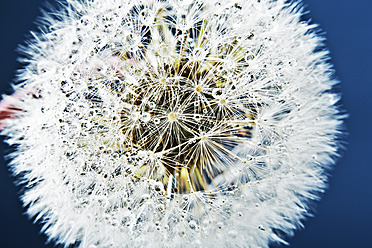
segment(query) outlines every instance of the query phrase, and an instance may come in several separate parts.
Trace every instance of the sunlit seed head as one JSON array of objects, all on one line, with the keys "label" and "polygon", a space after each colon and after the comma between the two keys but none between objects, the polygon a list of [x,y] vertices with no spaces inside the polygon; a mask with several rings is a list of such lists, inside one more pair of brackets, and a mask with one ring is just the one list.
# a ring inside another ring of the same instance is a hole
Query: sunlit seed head
[{"label": "sunlit seed head", "polygon": [[68,0],[67,9],[45,19],[48,24],[25,51],[29,63],[19,78],[25,89],[41,89],[41,97],[35,98],[28,95],[17,102],[22,110],[20,116],[5,133],[10,136],[10,144],[18,146],[13,164],[15,172],[22,176],[28,188],[23,200],[30,213],[45,222],[46,234],[66,246],[97,247],[184,247],[268,247],[271,241],[281,241],[280,234],[291,234],[307,210],[305,203],[324,187],[325,175],[322,170],[332,163],[336,155],[340,121],[337,108],[333,106],[339,99],[331,89],[335,82],[330,78],[332,74],[320,42],[307,23],[301,21],[297,1],[273,0],[249,1],[163,0],[100,0],[90,1]]}]

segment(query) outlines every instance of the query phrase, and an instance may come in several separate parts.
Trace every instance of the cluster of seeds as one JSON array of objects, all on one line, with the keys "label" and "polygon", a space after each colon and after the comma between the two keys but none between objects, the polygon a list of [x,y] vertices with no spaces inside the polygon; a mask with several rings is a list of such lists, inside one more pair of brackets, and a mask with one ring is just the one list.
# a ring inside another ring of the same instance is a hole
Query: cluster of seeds
[{"label": "cluster of seeds", "polygon": [[204,0],[67,0],[64,9],[44,17],[42,31],[25,49],[27,66],[19,75],[19,89],[38,94],[26,94],[21,98],[11,98],[18,113],[17,119],[9,119],[3,134],[7,135],[9,144],[17,146],[12,164],[14,173],[21,176],[26,189],[22,198],[28,213],[45,223],[44,229],[49,238],[67,246],[95,248],[153,247],[268,247],[273,242],[283,242],[283,234],[291,234],[307,213],[306,203],[324,189],[326,177],[324,173],[336,155],[341,118],[335,104],[339,98],[333,92],[332,69],[321,46],[322,39],[314,35],[313,27],[302,21],[297,5],[284,0],[238,0],[234,1]]},{"label": "cluster of seeds", "polygon": [[[120,132],[120,142],[108,147],[113,152],[118,154],[126,153],[128,157],[135,157],[139,160],[134,165],[132,176],[151,179],[161,182],[170,193],[188,193],[196,191],[214,191],[228,188],[239,182],[223,179],[236,164],[245,160],[233,151],[236,146],[244,145],[251,136],[251,131],[254,127],[256,111],[258,104],[248,99],[240,80],[242,76],[246,77],[246,70],[254,56],[247,48],[243,48],[239,41],[244,37],[231,37],[225,42],[212,45],[207,38],[213,25],[202,19],[187,28],[179,29],[171,8],[161,8],[156,11],[152,27],[141,26],[142,36],[139,47],[135,52],[116,45],[108,45],[100,50],[102,64],[89,66],[96,67],[95,79],[91,73],[86,96],[91,108],[89,122],[94,123],[103,137],[112,124],[119,125]],[[103,88],[110,94],[117,97],[118,104],[122,106],[120,112],[108,119],[102,115],[102,99],[99,88]],[[147,8],[134,6],[130,13],[134,15],[127,20],[133,22],[139,17],[148,15]],[[203,11],[203,6],[199,5],[196,10]],[[196,8],[193,4],[188,8]],[[95,122],[99,118],[101,122]]]}]

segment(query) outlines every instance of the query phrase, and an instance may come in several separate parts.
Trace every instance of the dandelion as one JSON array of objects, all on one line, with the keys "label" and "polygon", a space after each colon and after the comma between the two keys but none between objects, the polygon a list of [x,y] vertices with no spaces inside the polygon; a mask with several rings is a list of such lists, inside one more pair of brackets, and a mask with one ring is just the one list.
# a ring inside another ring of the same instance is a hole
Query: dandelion
[{"label": "dandelion", "polygon": [[289,3],[284,0],[239,0],[235,1],[189,0],[92,0],[86,1],[68,0],[62,9],[43,17],[40,31],[23,50],[27,64],[17,77],[21,83],[15,86],[16,92],[33,92],[8,97],[1,124],[6,126],[2,133],[16,150],[12,155],[11,168],[25,186],[22,199],[29,215],[44,224],[43,230],[50,239],[65,246],[86,247],[267,247],[274,242],[281,242],[297,228],[308,214],[307,202],[316,199],[325,187],[326,171],[334,162],[338,148],[338,140],[342,118],[335,104],[340,97],[331,91],[336,82],[320,37],[315,35],[314,26],[302,21],[298,2]]}]

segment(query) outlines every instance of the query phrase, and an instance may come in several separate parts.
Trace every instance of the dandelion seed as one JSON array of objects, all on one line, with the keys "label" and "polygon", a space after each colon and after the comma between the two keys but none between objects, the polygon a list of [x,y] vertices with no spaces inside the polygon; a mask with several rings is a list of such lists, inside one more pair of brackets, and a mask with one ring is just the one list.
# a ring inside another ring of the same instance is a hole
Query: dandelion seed
[{"label": "dandelion seed", "polygon": [[17,92],[30,92],[36,88],[39,95],[29,94],[8,97],[0,106],[2,134],[7,136],[7,142],[17,147],[10,166],[26,187],[22,200],[27,207],[27,213],[45,225],[43,230],[51,240],[66,246],[91,247],[267,247],[273,242],[282,242],[306,216],[308,200],[316,199],[325,187],[326,176],[324,171],[333,164],[337,153],[342,118],[336,105],[340,97],[333,93],[332,67],[327,62],[327,52],[322,50],[322,39],[314,35],[313,27],[301,21],[298,4],[280,0],[243,1],[177,0],[105,0],[87,1],[67,0],[67,4],[58,13],[44,16],[42,30],[28,46],[23,48],[28,64],[19,75],[20,84],[15,86]]}]

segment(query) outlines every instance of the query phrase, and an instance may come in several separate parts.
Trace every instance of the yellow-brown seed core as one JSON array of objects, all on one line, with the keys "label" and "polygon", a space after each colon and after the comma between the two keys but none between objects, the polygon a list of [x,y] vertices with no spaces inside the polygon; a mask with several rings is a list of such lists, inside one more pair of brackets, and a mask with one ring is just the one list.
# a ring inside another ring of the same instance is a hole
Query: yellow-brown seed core
[{"label": "yellow-brown seed core", "polygon": [[202,91],[202,86],[198,85],[195,87],[195,91],[199,93]]},{"label": "yellow-brown seed core", "polygon": [[177,117],[177,114],[173,112],[171,112],[168,116],[169,121],[172,122],[176,121]]}]

